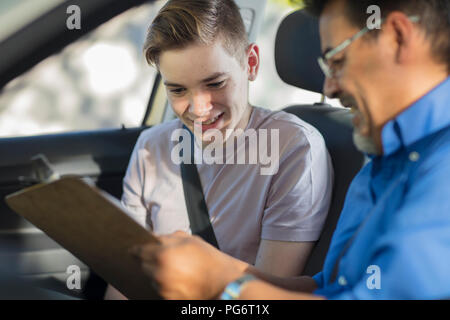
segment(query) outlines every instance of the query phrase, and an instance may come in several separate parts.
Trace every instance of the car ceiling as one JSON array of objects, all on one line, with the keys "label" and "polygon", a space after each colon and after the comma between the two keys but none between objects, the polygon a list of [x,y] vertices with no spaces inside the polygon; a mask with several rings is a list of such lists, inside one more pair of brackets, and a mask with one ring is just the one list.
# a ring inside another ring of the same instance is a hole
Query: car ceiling
[{"label": "car ceiling", "polygon": [[[90,0],[82,0],[72,1],[68,0],[55,7],[41,16],[0,43],[0,50],[1,54],[0,65],[0,90],[10,81],[28,70],[47,57],[61,50],[66,46],[89,32],[98,26],[124,11],[132,7],[155,1],[153,0],[98,0],[94,1]],[[82,20],[80,30],[69,30],[66,25],[66,21],[68,17],[67,8],[70,5],[76,5],[81,8]]]}]

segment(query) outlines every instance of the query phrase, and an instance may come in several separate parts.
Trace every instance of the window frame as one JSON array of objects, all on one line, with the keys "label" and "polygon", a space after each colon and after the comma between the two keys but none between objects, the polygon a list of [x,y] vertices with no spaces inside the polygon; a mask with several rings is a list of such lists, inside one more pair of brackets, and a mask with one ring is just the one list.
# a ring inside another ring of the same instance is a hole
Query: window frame
[{"label": "window frame", "polygon": [[[66,25],[67,16],[67,7],[73,4],[72,0],[67,0],[42,15],[27,25],[15,32],[0,43],[0,52],[2,52],[2,59],[0,59],[0,94],[8,83],[31,69],[36,65],[50,56],[59,52],[82,37],[124,12],[138,6],[155,2],[157,0],[129,0],[125,1],[117,0],[78,0],[77,5],[81,8],[82,18],[82,28],[79,30],[69,30]],[[146,111],[143,116],[141,123],[145,126],[148,117],[152,115],[151,111],[155,103],[162,99],[156,99],[159,95],[153,91],[159,87],[160,81],[160,77],[155,77]],[[158,118],[154,114],[152,123]],[[41,30],[37,34],[36,30]]]}]

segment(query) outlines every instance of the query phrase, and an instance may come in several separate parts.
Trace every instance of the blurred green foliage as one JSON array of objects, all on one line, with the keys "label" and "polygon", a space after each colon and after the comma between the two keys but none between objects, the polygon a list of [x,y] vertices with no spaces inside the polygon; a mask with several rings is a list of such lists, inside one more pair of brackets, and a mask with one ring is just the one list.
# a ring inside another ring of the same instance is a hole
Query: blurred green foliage
[{"label": "blurred green foliage", "polygon": [[270,1],[277,4],[281,6],[288,7],[297,8],[301,8],[303,5],[303,1],[301,0],[268,0]]}]

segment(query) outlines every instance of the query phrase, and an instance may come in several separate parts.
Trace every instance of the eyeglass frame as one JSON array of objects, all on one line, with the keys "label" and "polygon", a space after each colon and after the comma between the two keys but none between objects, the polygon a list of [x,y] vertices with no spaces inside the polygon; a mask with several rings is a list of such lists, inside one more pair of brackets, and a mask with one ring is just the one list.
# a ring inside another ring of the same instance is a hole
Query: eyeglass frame
[{"label": "eyeglass frame", "polygon": [[[317,59],[319,65],[322,71],[325,75],[325,77],[330,78],[330,79],[335,77],[335,71],[332,71],[327,61],[331,58],[345,49],[356,40],[361,37],[369,31],[374,30],[366,26],[354,35],[351,37],[345,40],[333,49],[329,51],[325,54],[321,56]],[[408,16],[408,19],[412,22],[416,23],[416,22],[420,21],[420,17],[416,15],[414,16]],[[386,19],[382,19],[380,23],[381,25]]]}]

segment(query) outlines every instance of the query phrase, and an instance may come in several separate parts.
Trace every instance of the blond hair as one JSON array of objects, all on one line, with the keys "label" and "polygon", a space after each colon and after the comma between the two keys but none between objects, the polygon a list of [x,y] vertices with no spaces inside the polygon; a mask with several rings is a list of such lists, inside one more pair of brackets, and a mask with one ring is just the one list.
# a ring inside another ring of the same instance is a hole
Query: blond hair
[{"label": "blond hair", "polygon": [[201,44],[210,45],[218,39],[222,40],[222,44],[230,55],[234,56],[242,63],[244,62],[245,52],[248,45],[248,40],[243,21],[238,8],[233,0],[169,0],[163,7],[153,21],[149,28],[144,46],[144,54],[147,61],[150,65],[158,66],[161,53],[167,50],[177,49],[181,49],[193,44]]}]

